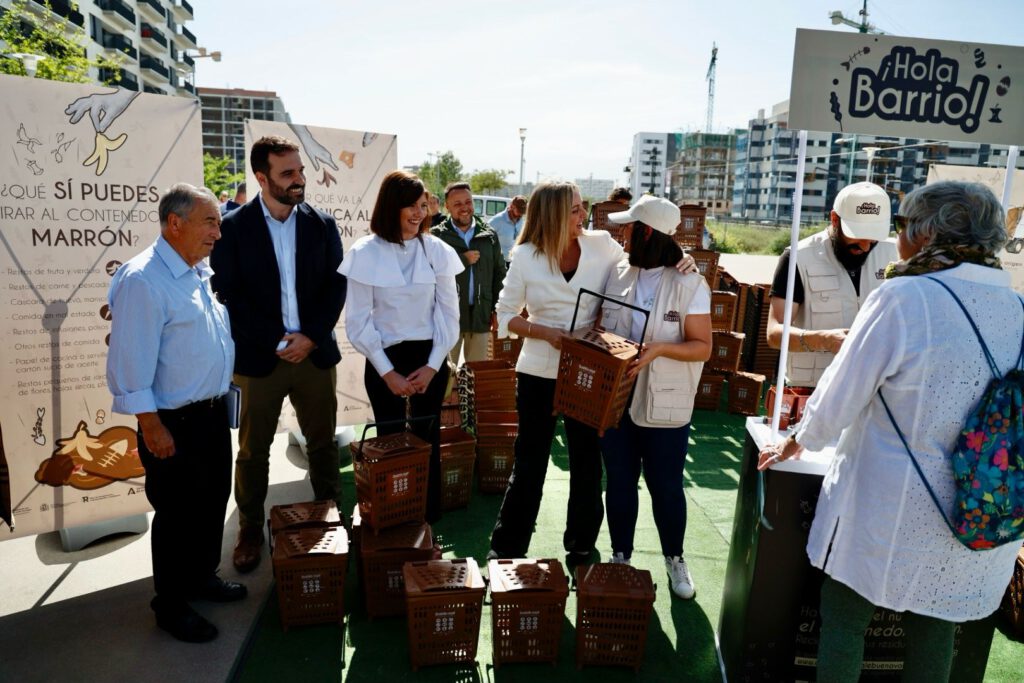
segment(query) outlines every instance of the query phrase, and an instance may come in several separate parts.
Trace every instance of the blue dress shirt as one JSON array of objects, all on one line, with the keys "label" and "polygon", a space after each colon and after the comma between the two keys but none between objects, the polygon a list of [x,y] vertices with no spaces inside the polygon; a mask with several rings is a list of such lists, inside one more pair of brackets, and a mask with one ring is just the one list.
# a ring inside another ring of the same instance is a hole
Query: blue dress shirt
[{"label": "blue dress shirt", "polygon": [[261,192],[259,199],[270,234],[278,266],[281,285],[281,307],[284,327],[287,333],[301,332],[301,328],[295,282],[296,278],[296,223],[297,207],[293,206],[289,216],[282,222],[273,218],[263,201]]},{"label": "blue dress shirt", "polygon": [[112,326],[107,363],[107,383],[114,397],[113,412],[133,415],[180,407],[193,402],[220,396],[228,391],[234,364],[234,348],[227,311],[213,296],[209,281],[212,271],[204,261],[191,268],[161,235],[154,244],[121,266],[113,277],[108,297],[112,318]]},{"label": "blue dress shirt", "polygon": [[509,253],[514,245],[523,225],[523,220],[522,216],[518,221],[514,222],[509,218],[507,209],[493,217],[489,223],[490,227],[497,233],[503,256],[506,262],[510,261]]},{"label": "blue dress shirt", "polygon": [[[473,238],[476,225],[474,216],[470,225],[465,231],[458,227],[452,218],[452,225],[456,233],[461,237],[468,248]],[[471,263],[469,266],[468,305],[474,305],[475,283],[475,269]]]}]

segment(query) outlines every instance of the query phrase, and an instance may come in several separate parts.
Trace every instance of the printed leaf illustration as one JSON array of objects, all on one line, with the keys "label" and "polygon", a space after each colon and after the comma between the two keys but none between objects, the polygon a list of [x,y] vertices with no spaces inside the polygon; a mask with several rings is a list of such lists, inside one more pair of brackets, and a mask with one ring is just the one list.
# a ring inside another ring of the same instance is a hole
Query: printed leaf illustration
[{"label": "printed leaf illustration", "polygon": [[840,110],[839,100],[837,94],[833,91],[830,97],[830,107],[835,119],[840,125],[840,131],[842,131],[842,114]]}]

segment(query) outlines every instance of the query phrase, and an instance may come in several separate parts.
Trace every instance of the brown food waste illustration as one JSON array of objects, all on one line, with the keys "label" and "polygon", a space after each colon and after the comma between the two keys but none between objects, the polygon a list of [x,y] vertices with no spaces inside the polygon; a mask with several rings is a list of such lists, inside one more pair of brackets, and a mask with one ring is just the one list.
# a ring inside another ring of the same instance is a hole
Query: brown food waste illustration
[{"label": "brown food waste illustration", "polygon": [[117,481],[144,476],[144,469],[138,454],[137,433],[133,429],[123,426],[111,427],[94,436],[89,433],[87,423],[80,420],[73,436],[57,440],[52,456],[41,462],[35,474],[36,481],[55,487],[68,486],[83,490],[97,489]]}]

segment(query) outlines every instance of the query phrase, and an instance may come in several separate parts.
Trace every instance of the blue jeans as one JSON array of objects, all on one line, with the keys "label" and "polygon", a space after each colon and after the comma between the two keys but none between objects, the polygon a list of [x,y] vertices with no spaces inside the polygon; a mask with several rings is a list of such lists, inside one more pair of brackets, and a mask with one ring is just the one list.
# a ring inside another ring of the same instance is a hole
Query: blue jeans
[{"label": "blue jeans", "polygon": [[626,412],[623,416],[619,428],[608,430],[602,439],[601,446],[606,472],[606,499],[607,517],[613,552],[623,554],[627,559],[631,556],[639,505],[638,486],[641,470],[651,497],[653,515],[659,534],[662,554],[668,556],[681,556],[686,524],[686,501],[683,489],[683,474],[688,444],[689,424],[673,428],[651,428],[637,426]]}]

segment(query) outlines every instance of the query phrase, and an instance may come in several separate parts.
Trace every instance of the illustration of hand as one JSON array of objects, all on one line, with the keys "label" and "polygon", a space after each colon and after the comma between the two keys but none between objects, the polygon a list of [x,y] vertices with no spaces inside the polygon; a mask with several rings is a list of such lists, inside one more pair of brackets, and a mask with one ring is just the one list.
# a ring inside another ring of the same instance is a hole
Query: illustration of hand
[{"label": "illustration of hand", "polygon": [[71,124],[77,124],[87,112],[97,133],[104,133],[118,116],[125,111],[130,104],[140,93],[122,88],[117,88],[114,92],[106,93],[96,93],[76,99],[65,110],[65,114],[69,115]]},{"label": "illustration of hand", "polygon": [[313,137],[306,126],[296,125],[290,125],[299,140],[307,157],[313,165],[314,171],[319,172],[321,164],[328,166],[333,170],[337,171],[339,168],[333,159],[333,155],[319,142]]}]

